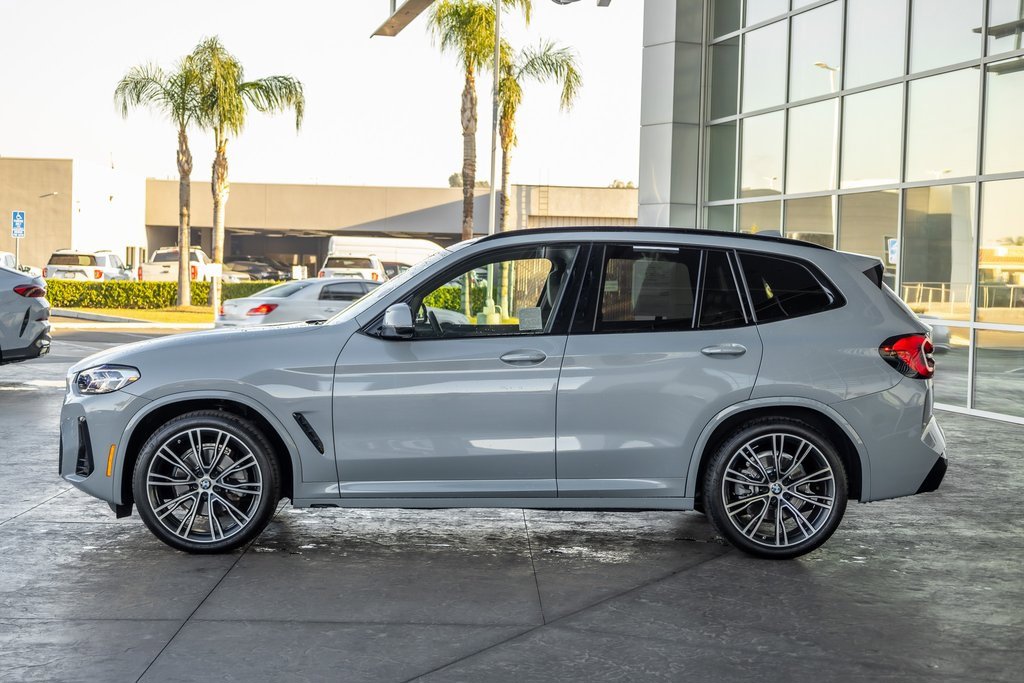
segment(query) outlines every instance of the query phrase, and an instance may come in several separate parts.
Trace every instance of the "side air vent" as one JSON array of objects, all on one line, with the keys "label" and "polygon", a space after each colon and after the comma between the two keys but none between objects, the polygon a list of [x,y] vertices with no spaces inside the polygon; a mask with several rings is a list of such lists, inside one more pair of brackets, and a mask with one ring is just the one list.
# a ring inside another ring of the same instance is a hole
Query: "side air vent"
[{"label": "side air vent", "polygon": [[323,442],[315,430],[305,417],[301,413],[295,412],[293,417],[304,433],[320,454],[323,454],[325,451]]},{"label": "side air vent", "polygon": [[59,438],[59,444],[58,467],[58,476],[61,476],[63,473],[63,463],[64,449],[63,434],[61,434]]},{"label": "side air vent", "polygon": [[79,419],[78,426],[78,449],[75,467],[75,473],[80,476],[87,477],[93,472],[94,464],[89,431],[87,423],[84,417]]}]

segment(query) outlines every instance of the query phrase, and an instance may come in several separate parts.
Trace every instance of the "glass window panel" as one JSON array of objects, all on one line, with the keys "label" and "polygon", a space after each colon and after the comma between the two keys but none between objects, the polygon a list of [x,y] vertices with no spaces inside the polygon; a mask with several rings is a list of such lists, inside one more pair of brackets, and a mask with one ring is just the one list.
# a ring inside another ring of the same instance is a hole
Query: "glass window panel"
[{"label": "glass window panel", "polygon": [[904,235],[902,249],[901,294],[909,306],[917,313],[946,319],[965,320],[969,318],[974,268],[974,248],[972,222],[975,184],[959,184],[906,189],[904,209]]},{"label": "glass window panel", "polygon": [[792,9],[795,10],[812,4],[818,0],[792,0]]},{"label": "glass window panel", "polygon": [[789,0],[747,0],[746,5],[746,9],[745,26],[749,26],[779,15],[785,14],[789,9]]},{"label": "glass window panel", "polygon": [[713,36],[717,37],[740,29],[741,4],[741,0],[715,0],[713,14]]},{"label": "glass window panel", "polygon": [[981,35],[974,30],[981,28],[983,11],[982,0],[913,0],[911,15],[911,43],[910,66],[913,73],[981,57]]},{"label": "glass window panel", "polygon": [[832,200],[830,196],[790,200],[786,202],[785,219],[785,236],[825,246],[830,248],[834,248],[834,238]]},{"label": "glass window panel", "polygon": [[989,0],[988,54],[992,55],[1004,52],[1021,49],[1024,45],[1021,38],[1024,31],[1024,4],[1019,0]]},{"label": "glass window panel", "polygon": [[708,186],[707,197],[709,201],[729,199],[734,199],[736,195],[736,123],[726,123],[708,127]]},{"label": "glass window panel", "polygon": [[745,34],[744,40],[742,111],[747,112],[780,104],[785,102],[787,45],[787,22],[782,21]]},{"label": "glass window panel", "polygon": [[1024,126],[1022,120],[1024,109],[1024,58],[993,63],[986,67],[986,103],[984,163],[984,173],[1012,172],[1024,170]]},{"label": "glass window panel", "polygon": [[977,168],[977,141],[979,72],[975,69],[965,69],[910,82],[907,143],[906,180],[915,181],[974,175]]},{"label": "glass window panel", "polygon": [[677,249],[673,252],[664,248],[647,251],[638,246],[611,245],[606,248],[600,301],[595,332],[669,331],[690,330],[693,324],[700,259],[700,251],[696,249]]},{"label": "glass window panel", "polygon": [[837,154],[838,98],[826,101],[791,109],[789,113],[789,125],[786,188],[787,193],[809,192],[835,188],[835,168],[838,161]]},{"label": "glass window panel", "polygon": [[738,79],[739,67],[739,38],[734,38],[710,47],[711,75],[710,118],[714,119],[737,114],[737,107],[739,83]]},{"label": "glass window panel", "polygon": [[763,231],[780,231],[781,219],[781,201],[764,202],[744,203],[738,205],[739,219],[738,231],[746,233],[755,233]]},{"label": "glass window panel", "polygon": [[933,379],[935,402],[967,407],[968,390],[967,384],[968,374],[968,354],[970,334],[969,328],[959,327],[952,327],[932,321],[928,321],[932,328],[932,337],[937,370]]},{"label": "glass window panel", "polygon": [[783,131],[784,113],[780,111],[746,119],[742,121],[742,138],[740,182],[740,196],[745,198],[781,194],[783,165]]},{"label": "glass window panel", "polygon": [[899,183],[900,169],[903,88],[900,84],[861,93],[844,98],[842,172],[841,187],[846,188]]},{"label": "glass window panel", "polygon": [[841,32],[842,10],[840,1],[794,16],[792,20],[791,53],[789,87],[789,101],[795,101],[839,91],[840,84],[841,52]]},{"label": "glass window panel", "polygon": [[904,70],[907,9],[906,0],[847,0],[847,38],[844,82],[847,89],[903,75]]},{"label": "glass window panel", "polygon": [[713,230],[734,231],[734,205],[708,206],[706,212],[705,228]]},{"label": "glass window panel", "polygon": [[1024,324],[1024,178],[983,183],[981,191],[981,218],[978,275],[978,304],[977,317],[978,321],[1018,324]]},{"label": "glass window panel", "polygon": [[976,346],[975,358],[974,408],[995,412],[1020,416],[1024,416],[1024,373],[1018,370],[1024,367],[1024,333],[989,330],[976,330],[975,335]]},{"label": "glass window panel", "polygon": [[895,190],[843,195],[839,197],[839,250],[879,257],[884,265],[883,281],[891,288],[896,290],[896,278],[898,235],[899,193]]}]

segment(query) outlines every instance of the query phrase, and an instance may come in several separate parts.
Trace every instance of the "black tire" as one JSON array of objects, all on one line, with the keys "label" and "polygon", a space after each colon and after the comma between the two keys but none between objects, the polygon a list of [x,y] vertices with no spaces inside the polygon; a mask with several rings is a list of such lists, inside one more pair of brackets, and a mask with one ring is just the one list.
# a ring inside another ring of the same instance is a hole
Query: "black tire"
[{"label": "black tire", "polygon": [[142,448],[133,473],[133,490],[135,503],[145,524],[164,544],[190,553],[203,554],[228,552],[248,544],[262,532],[274,514],[279,497],[280,472],[272,447],[263,433],[250,422],[234,414],[213,410],[203,410],[188,413],[170,420],[152,434]]},{"label": "black tire", "polygon": [[778,417],[753,420],[741,426],[712,455],[705,472],[702,502],[715,529],[734,546],[748,554],[768,559],[791,559],[808,553],[819,547],[834,533],[844,514],[847,502],[847,480],[842,461],[832,443],[810,425],[800,420]]}]

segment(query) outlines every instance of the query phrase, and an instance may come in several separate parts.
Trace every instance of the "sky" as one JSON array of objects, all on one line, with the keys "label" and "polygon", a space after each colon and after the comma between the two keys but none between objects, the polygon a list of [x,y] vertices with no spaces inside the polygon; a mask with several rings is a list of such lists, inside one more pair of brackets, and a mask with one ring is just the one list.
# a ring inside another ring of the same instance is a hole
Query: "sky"
[{"label": "sky", "polygon": [[[243,134],[229,145],[230,178],[234,181],[442,187],[463,162],[459,110],[463,76],[453,56],[442,55],[428,34],[424,14],[395,38],[369,36],[388,17],[389,0],[33,0],[0,0],[0,156],[69,158],[157,178],[177,178],[175,127],[143,109],[123,120],[112,104],[114,85],[132,65],[150,62],[169,68],[205,36],[216,35],[241,60],[248,78],[287,73],[304,82],[308,110],[301,130],[296,134],[293,116],[252,115]],[[513,183],[606,186],[616,179],[636,181],[638,165],[643,3],[639,0],[618,0],[601,9],[591,0],[560,7],[549,0],[533,0],[534,18],[527,29],[519,16],[510,16],[502,31],[516,46],[537,43],[542,37],[576,49],[583,76],[583,93],[570,113],[560,112],[555,86],[528,85],[518,118],[519,146],[513,153],[511,176]],[[486,179],[489,168],[491,78],[479,76],[480,121],[477,138],[478,178]],[[190,136],[194,159],[193,180],[207,180],[213,155],[210,134],[196,131]]]}]

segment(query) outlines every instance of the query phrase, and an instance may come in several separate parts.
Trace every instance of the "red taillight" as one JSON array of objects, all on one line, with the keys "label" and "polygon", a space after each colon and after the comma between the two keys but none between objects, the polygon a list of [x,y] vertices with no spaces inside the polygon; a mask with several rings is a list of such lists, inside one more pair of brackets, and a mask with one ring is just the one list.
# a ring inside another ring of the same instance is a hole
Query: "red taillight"
[{"label": "red taillight", "polygon": [[371,275],[372,280],[374,281],[378,281],[379,279],[379,274],[376,272],[372,272]]},{"label": "red taillight", "polygon": [[139,281],[143,281],[143,270],[141,265],[140,265],[137,270],[137,278]]},{"label": "red taillight", "polygon": [[197,265],[191,265],[190,268],[190,279],[192,280],[196,280],[198,275]]},{"label": "red taillight", "polygon": [[219,316],[223,317],[224,315],[224,307],[222,302],[219,306]]},{"label": "red taillight", "polygon": [[324,278],[325,276],[325,272],[324,270],[320,270],[318,276],[320,278]]},{"label": "red taillight", "polygon": [[98,269],[94,269],[94,278],[98,280],[103,278],[103,271]]},{"label": "red taillight", "polygon": [[932,355],[933,345],[929,338],[923,334],[910,334],[890,337],[879,348],[879,353],[886,362],[903,375],[917,379],[931,379],[934,373],[935,365]]},{"label": "red taillight", "polygon": [[266,315],[275,310],[279,306],[276,304],[262,304],[249,310],[246,314],[248,316],[259,316]]},{"label": "red taillight", "polygon": [[24,297],[35,298],[41,298],[46,296],[46,288],[31,284],[22,284],[14,287],[13,291],[18,294]]},{"label": "red taillight", "polygon": [[42,275],[44,278],[47,277],[48,273],[47,269],[45,266],[42,270]]}]

